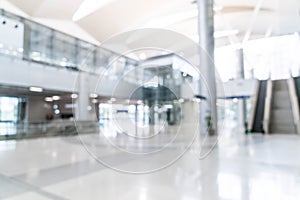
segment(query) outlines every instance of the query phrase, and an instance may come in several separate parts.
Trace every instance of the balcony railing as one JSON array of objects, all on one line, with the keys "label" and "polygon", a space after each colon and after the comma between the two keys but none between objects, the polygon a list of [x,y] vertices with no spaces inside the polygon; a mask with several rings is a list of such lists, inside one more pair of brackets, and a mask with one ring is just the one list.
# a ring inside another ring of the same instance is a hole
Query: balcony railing
[{"label": "balcony railing", "polygon": [[33,62],[35,62],[57,67],[62,67],[74,70],[84,71],[97,74],[102,73],[104,74],[108,67],[114,67],[119,70],[110,70],[110,72],[115,71],[116,74],[110,74],[110,76],[119,76],[126,72],[126,69],[131,69],[137,66],[138,62],[132,59],[91,43],[82,40],[33,21],[0,9],[0,36],[0,54]]}]

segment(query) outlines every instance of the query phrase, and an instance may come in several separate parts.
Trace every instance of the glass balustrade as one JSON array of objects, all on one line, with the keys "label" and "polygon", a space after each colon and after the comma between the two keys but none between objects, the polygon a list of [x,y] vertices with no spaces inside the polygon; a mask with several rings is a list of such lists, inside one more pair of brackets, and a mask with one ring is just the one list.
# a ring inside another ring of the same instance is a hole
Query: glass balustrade
[{"label": "glass balustrade", "polygon": [[[109,77],[118,77],[137,66],[137,61],[88,42],[79,39],[22,17],[13,14],[1,9],[0,12],[0,54],[25,60],[49,65],[58,67],[62,67],[70,69],[84,71],[92,73],[108,75],[106,72],[109,67]],[[129,81],[135,81],[133,76],[133,80],[129,79]]]}]

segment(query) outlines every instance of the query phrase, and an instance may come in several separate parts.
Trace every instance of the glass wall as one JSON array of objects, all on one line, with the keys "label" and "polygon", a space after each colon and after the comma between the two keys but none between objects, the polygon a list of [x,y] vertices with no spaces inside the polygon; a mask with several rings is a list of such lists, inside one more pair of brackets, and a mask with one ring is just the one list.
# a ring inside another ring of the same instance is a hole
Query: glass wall
[{"label": "glass wall", "polygon": [[[108,67],[110,68],[110,77],[112,78],[122,76],[126,69],[137,66],[137,61],[131,59],[90,43],[71,36],[67,34],[57,31],[35,22],[17,16],[0,9],[0,16],[10,20],[12,25],[18,24],[24,26],[20,33],[16,38],[20,39],[22,44],[20,45],[12,51],[9,50],[10,46],[5,46],[0,42],[0,54],[16,57],[17,53],[22,58],[30,61],[42,63],[58,67],[63,67],[75,70],[79,70],[94,73],[105,73]],[[14,34],[17,30],[13,30],[9,29],[10,33],[5,35]]]}]

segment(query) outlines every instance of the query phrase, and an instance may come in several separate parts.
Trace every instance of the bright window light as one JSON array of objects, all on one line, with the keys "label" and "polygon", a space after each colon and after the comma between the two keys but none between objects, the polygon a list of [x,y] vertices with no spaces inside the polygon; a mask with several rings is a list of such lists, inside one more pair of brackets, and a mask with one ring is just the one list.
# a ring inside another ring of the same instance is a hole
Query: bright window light
[{"label": "bright window light", "polygon": [[73,21],[77,21],[92,13],[110,3],[115,0],[86,0],[82,2],[78,9],[75,13],[72,18]]},{"label": "bright window light", "polygon": [[37,87],[31,87],[28,89],[32,92],[43,92],[43,88]]}]

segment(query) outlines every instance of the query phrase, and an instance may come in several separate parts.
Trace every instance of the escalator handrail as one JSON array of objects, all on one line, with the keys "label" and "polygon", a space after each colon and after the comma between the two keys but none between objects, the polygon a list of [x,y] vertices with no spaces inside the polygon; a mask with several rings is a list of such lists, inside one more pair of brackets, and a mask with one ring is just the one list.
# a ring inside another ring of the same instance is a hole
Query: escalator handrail
[{"label": "escalator handrail", "polygon": [[258,81],[256,86],[256,90],[252,99],[251,105],[253,105],[252,109],[251,110],[250,121],[249,119],[248,127],[247,129],[251,131],[252,130],[255,117],[257,104],[259,93],[260,87],[262,83],[261,81]]},{"label": "escalator handrail", "polygon": [[269,132],[270,117],[272,101],[273,86],[273,82],[269,79],[267,82],[267,86],[266,93],[264,110],[263,127],[263,131],[268,134]]},{"label": "escalator handrail", "polygon": [[291,78],[287,80],[288,84],[289,93],[291,101],[293,116],[294,125],[296,129],[296,133],[299,134],[300,134],[300,117],[299,104],[298,97],[296,89],[296,85],[294,80],[295,79]]}]

